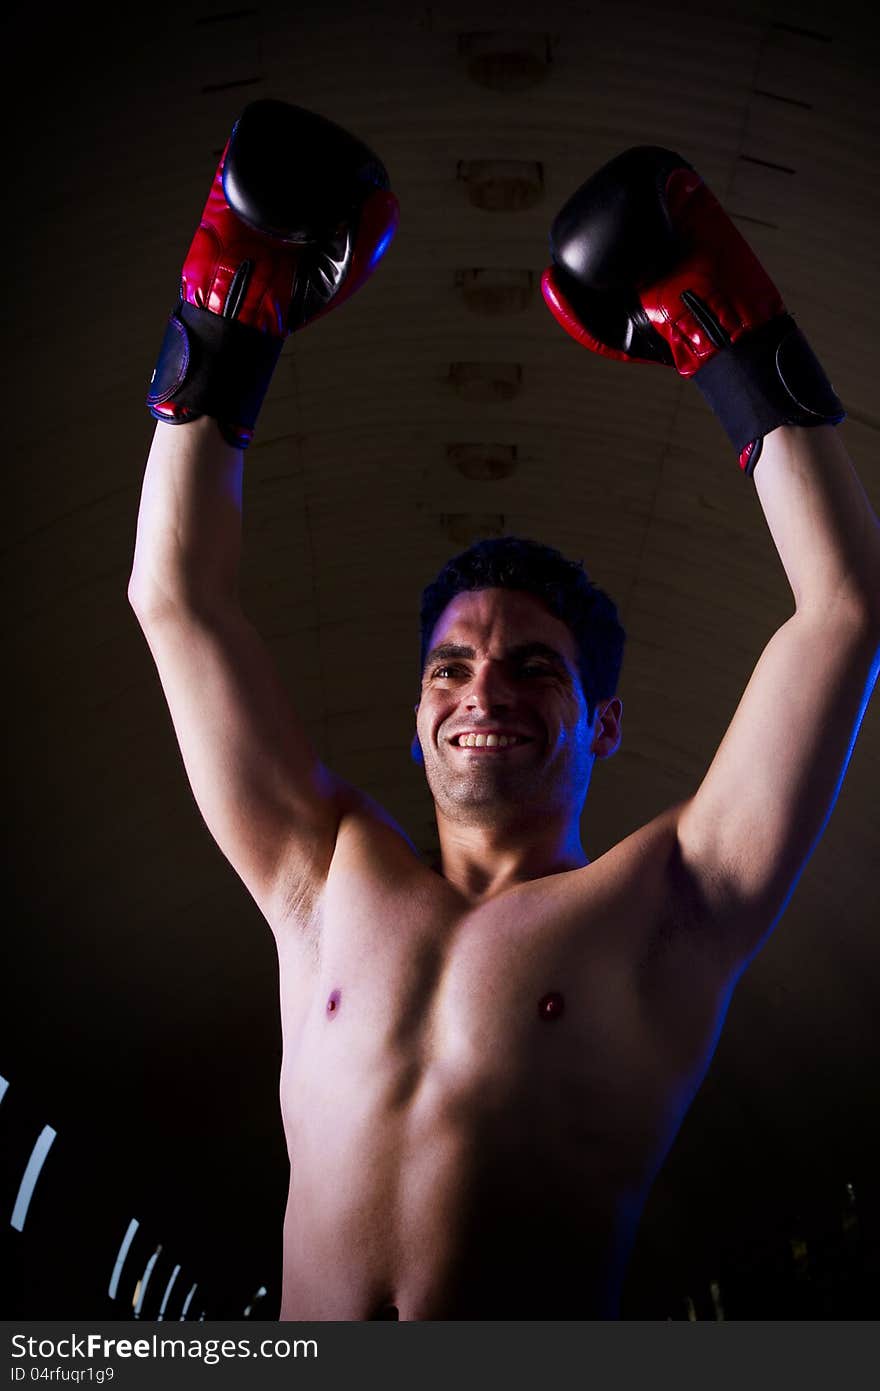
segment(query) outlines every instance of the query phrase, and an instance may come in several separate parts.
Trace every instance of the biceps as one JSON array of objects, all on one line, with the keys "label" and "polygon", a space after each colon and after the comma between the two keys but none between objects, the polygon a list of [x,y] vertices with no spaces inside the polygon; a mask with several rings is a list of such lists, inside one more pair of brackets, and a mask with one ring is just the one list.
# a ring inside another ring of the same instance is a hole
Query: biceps
[{"label": "biceps", "polygon": [[304,893],[309,883],[327,873],[338,823],[335,781],[321,763],[294,712],[267,649],[251,624],[237,611],[208,619],[180,610],[141,623],[160,677],[193,795],[212,836],[268,917],[281,882],[302,879]]},{"label": "biceps", "polygon": [[877,639],[872,627],[859,617],[798,612],[774,635],[758,663],[729,728],[698,791],[682,810],[678,832],[683,854],[696,872],[723,881],[735,900],[770,922],[784,905],[833,807],[877,672]]}]

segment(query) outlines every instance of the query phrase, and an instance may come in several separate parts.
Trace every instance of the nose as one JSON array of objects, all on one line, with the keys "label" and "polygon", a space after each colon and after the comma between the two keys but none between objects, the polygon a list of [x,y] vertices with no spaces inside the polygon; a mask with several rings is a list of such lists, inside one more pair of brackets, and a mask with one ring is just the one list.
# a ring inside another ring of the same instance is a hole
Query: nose
[{"label": "nose", "polygon": [[466,705],[468,710],[474,713],[492,714],[510,708],[513,703],[513,692],[512,685],[502,663],[489,660],[480,663],[475,670],[466,695]]}]

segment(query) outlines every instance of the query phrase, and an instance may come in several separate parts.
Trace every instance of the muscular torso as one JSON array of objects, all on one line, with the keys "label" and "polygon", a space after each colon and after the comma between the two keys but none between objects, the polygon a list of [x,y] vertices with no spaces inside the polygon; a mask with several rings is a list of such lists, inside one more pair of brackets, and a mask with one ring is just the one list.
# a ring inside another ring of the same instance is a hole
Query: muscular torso
[{"label": "muscular torso", "polygon": [[403,838],[378,820],[365,816],[345,819],[311,934],[290,923],[277,930],[284,1043],[281,1102],[292,1173],[284,1234],[283,1320],[614,1318],[625,1265],[648,1189],[710,1060],[730,988],[694,901],[674,888],[670,818],[660,818],[585,868],[523,883],[475,907],[419,861]]}]

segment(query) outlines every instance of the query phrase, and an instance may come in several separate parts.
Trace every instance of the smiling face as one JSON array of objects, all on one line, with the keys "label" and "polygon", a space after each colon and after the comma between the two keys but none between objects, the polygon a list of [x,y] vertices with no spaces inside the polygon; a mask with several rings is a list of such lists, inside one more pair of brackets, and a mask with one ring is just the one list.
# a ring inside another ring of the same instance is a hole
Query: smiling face
[{"label": "smiling face", "polygon": [[593,734],[579,674],[576,643],[570,630],[536,598],[525,592],[495,588],[459,593],[441,614],[430,640],[416,724],[427,780],[438,809],[448,820],[473,824],[580,814],[593,762]]}]

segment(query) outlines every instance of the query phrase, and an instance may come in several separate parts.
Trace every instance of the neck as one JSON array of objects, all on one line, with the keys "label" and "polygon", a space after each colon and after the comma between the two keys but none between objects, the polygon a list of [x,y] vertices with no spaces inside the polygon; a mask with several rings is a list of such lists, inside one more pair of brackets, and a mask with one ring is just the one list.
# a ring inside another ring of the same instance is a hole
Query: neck
[{"label": "neck", "polygon": [[589,863],[580,840],[579,820],[563,823],[543,822],[529,826],[508,826],[468,824],[449,820],[437,809],[437,821],[440,843],[440,871],[445,879],[474,902],[486,900],[516,884],[583,867]]}]

